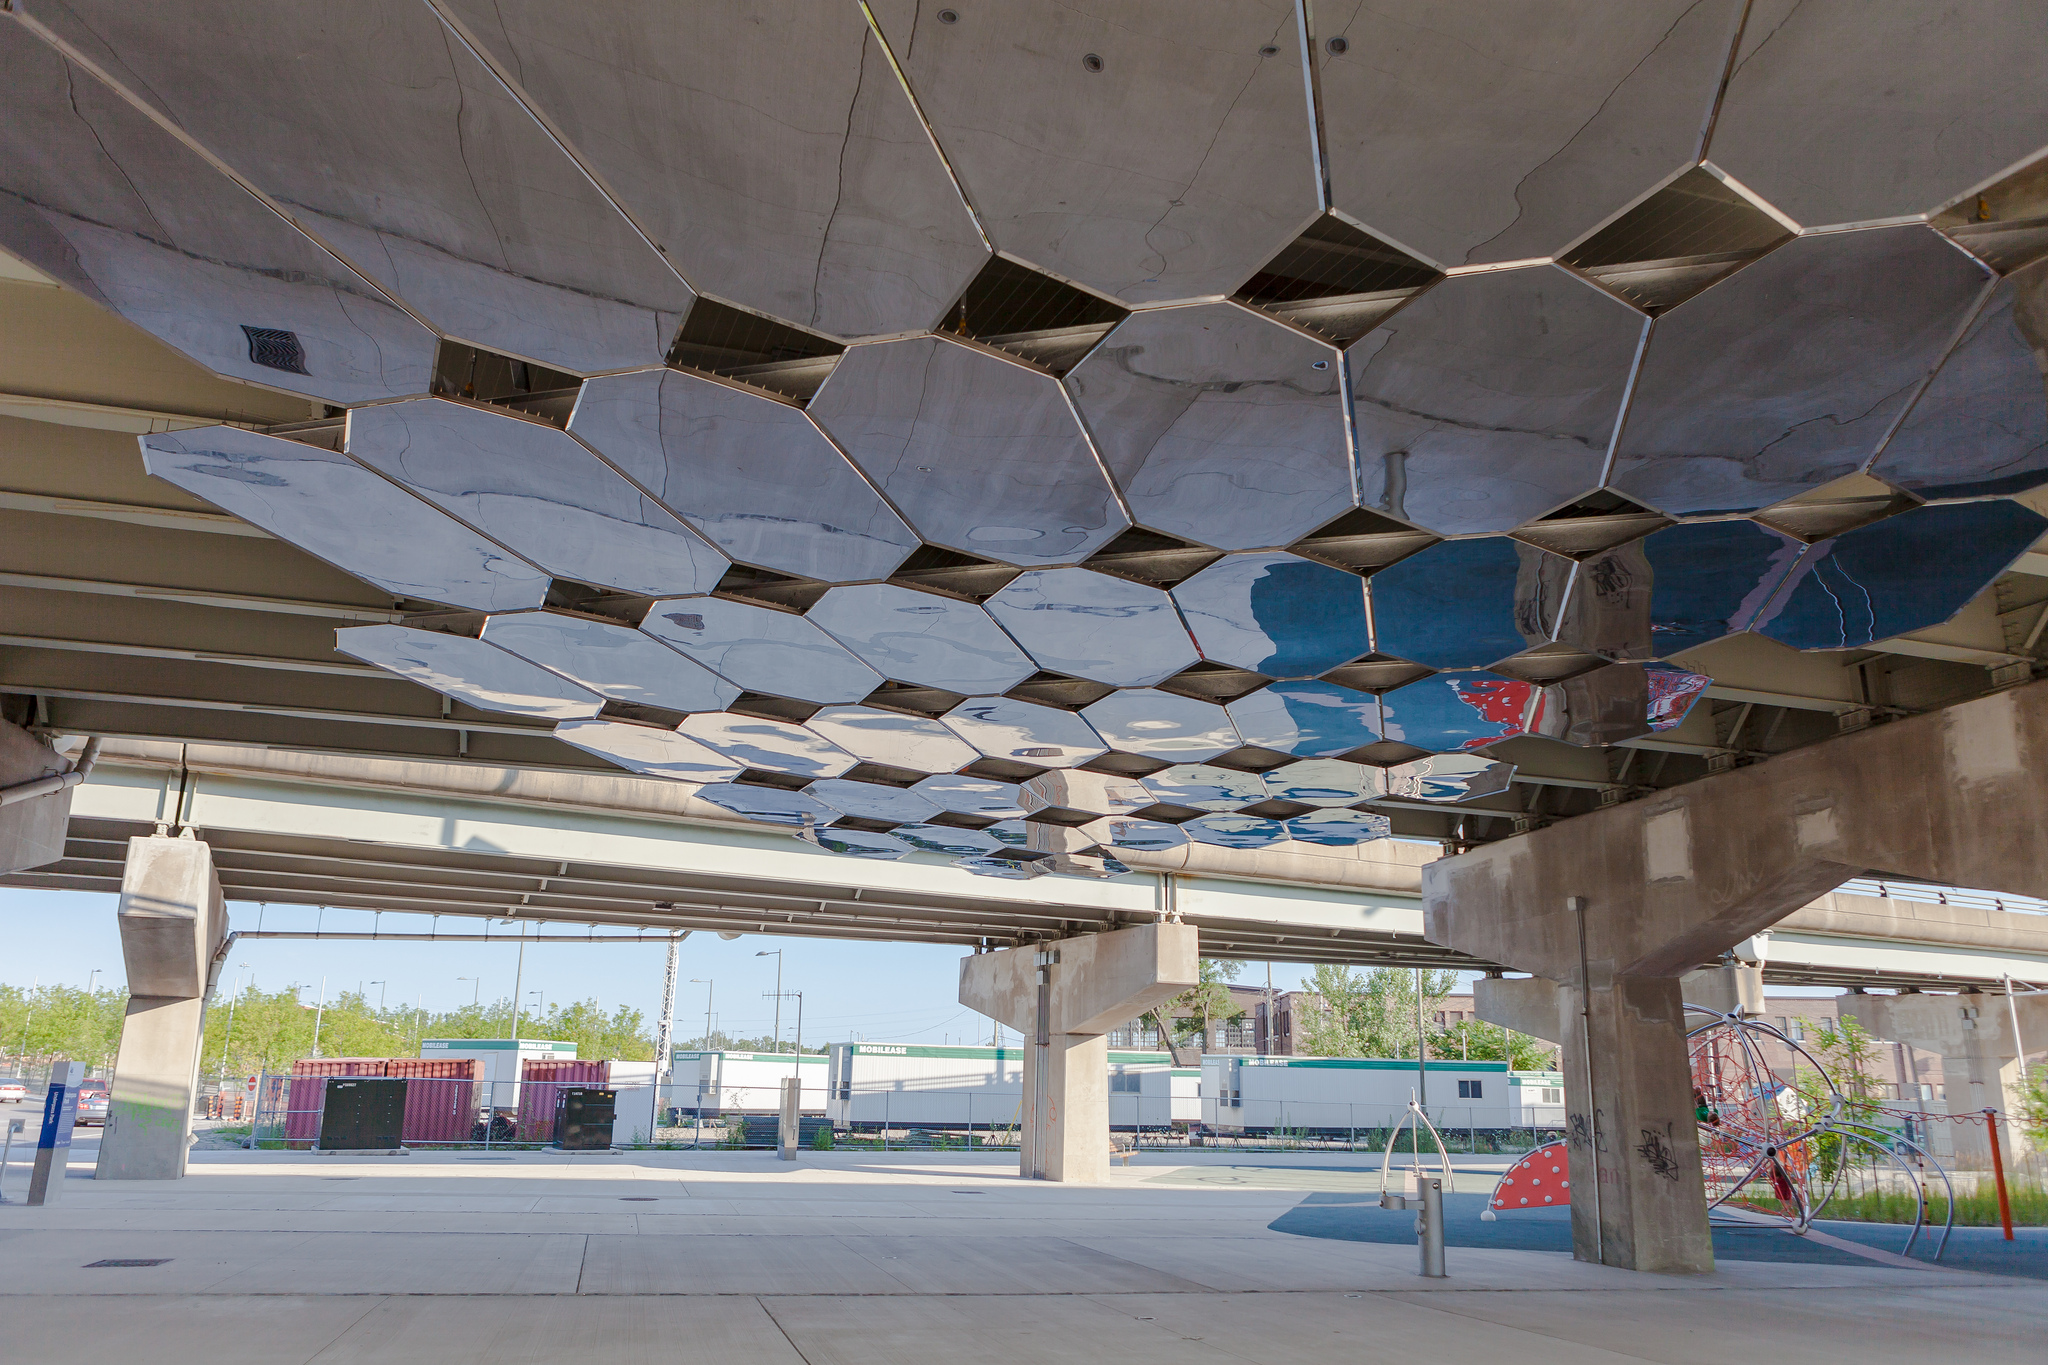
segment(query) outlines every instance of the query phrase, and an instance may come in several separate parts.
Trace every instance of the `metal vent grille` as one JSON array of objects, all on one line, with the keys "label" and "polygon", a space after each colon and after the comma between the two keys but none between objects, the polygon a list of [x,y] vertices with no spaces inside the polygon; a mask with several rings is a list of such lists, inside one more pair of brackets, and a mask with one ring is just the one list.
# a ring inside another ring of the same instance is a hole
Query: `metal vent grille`
[{"label": "metal vent grille", "polygon": [[1635,305],[1654,314],[1675,306],[1793,237],[1792,231],[1707,171],[1696,166],[1563,256],[1562,262],[1594,278]]},{"label": "metal vent grille", "polygon": [[950,311],[941,329],[1009,352],[1058,374],[1065,374],[1127,313],[1115,304],[1024,265],[998,256],[985,265]]},{"label": "metal vent grille", "polygon": [[692,305],[668,357],[671,364],[732,379],[800,403],[814,395],[845,349],[840,343],[768,317],[750,313],[708,297],[699,297]]},{"label": "metal vent grille", "polygon": [[1398,248],[1333,215],[1325,214],[1278,254],[1236,293],[1236,298],[1320,333],[1341,345],[1357,339],[1415,292],[1442,277],[1439,271]]},{"label": "metal vent grille", "polygon": [[247,339],[249,359],[255,365],[284,372],[307,375],[305,348],[296,333],[283,329],[244,325],[240,326]]}]

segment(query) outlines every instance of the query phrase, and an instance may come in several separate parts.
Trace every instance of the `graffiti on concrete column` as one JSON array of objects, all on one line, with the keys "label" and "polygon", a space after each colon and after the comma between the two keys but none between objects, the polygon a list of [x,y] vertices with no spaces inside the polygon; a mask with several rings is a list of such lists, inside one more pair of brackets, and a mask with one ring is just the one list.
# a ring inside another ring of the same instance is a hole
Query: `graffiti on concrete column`
[{"label": "graffiti on concrete column", "polygon": [[1653,1128],[1641,1129],[1643,1140],[1634,1150],[1654,1174],[1675,1182],[1679,1180],[1681,1169],[1677,1154],[1666,1135]]}]

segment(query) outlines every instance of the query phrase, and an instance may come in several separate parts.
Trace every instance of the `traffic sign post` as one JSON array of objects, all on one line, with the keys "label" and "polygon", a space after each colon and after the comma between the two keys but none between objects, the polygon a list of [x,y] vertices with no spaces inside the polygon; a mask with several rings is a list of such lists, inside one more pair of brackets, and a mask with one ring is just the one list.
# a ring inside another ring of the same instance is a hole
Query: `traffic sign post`
[{"label": "traffic sign post", "polygon": [[84,1067],[81,1063],[59,1060],[52,1067],[27,1201],[28,1205],[41,1205],[56,1201],[61,1195],[75,1125],[78,1096],[78,1082],[83,1079]]}]

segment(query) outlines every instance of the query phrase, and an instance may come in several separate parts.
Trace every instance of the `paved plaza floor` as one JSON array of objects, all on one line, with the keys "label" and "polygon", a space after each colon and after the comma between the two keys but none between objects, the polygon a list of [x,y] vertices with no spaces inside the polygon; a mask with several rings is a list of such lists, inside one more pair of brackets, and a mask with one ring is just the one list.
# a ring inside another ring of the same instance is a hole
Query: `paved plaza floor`
[{"label": "paved plaza floor", "polygon": [[[94,1182],[88,1142],[57,1205],[0,1205],[0,1357],[15,1365],[94,1358],[181,1362],[430,1362],[434,1365],[576,1361],[807,1365],[1036,1365],[1040,1362],[1321,1365],[1331,1362],[1701,1362],[2038,1361],[2048,1282],[1951,1268],[1910,1268],[1840,1254],[1833,1263],[1726,1259],[1712,1276],[1648,1276],[1576,1263],[1563,1251],[1453,1245],[1449,1280],[1420,1280],[1413,1244],[1286,1228],[1305,1208],[1340,1213],[1378,1180],[1354,1158],[1146,1156],[1095,1188],[1019,1181],[1012,1155],[806,1153],[794,1164],[757,1152],[351,1156],[257,1152],[195,1152],[191,1176],[174,1184]],[[92,1268],[100,1260],[162,1260],[160,1265]],[[18,1165],[6,1188],[18,1200],[26,1175]]]}]

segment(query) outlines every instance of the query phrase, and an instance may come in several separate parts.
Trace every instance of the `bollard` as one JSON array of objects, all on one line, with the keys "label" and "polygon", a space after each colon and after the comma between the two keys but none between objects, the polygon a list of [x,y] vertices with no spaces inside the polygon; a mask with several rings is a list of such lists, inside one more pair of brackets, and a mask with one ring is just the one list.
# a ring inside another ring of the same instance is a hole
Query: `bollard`
[{"label": "bollard", "polygon": [[1415,1229],[1417,1234],[1420,1267],[1418,1275],[1428,1278],[1446,1278],[1443,1212],[1441,1178],[1421,1176],[1419,1172],[1410,1172],[1409,1180],[1416,1193],[1408,1195],[1382,1194],[1381,1208],[1416,1211]]},{"label": "bollard", "polygon": [[1998,1130],[1999,1115],[1996,1111],[1988,1108],[1984,1112],[1987,1125],[1990,1153],[1995,1181],[1997,1204],[2003,1230],[2003,1239],[2009,1241],[2015,1241],[2011,1211]]},{"label": "bollard", "polygon": [[796,1161],[800,1126],[800,1081],[796,1076],[782,1079],[778,1128],[778,1158],[785,1161]]}]

